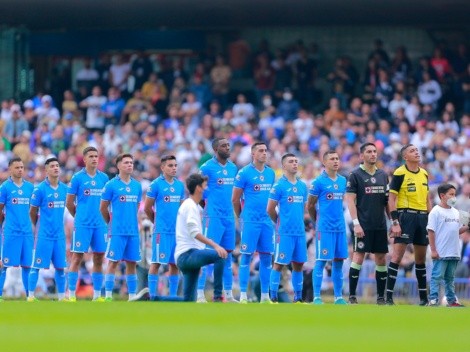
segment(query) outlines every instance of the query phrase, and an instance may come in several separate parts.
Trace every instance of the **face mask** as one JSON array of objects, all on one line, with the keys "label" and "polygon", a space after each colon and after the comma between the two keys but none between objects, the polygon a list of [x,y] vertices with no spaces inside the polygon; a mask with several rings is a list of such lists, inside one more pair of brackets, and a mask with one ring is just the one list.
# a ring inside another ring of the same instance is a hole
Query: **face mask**
[{"label": "face mask", "polygon": [[290,101],[292,98],[292,94],[288,93],[284,93],[283,95],[283,99],[287,101]]},{"label": "face mask", "polygon": [[267,107],[271,106],[272,102],[271,99],[265,99],[263,100],[263,104],[266,108]]},{"label": "face mask", "polygon": [[451,207],[454,207],[457,201],[457,198],[456,197],[452,197],[452,198],[447,199],[447,205]]}]

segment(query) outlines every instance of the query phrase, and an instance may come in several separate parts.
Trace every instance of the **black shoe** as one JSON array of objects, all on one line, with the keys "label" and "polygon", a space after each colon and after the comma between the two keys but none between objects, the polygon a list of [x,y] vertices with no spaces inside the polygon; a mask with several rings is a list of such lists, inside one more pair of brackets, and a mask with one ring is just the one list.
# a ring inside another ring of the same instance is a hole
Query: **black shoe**
[{"label": "black shoe", "polygon": [[224,298],[222,297],[214,297],[213,300],[213,302],[218,303],[222,303],[224,302]]},{"label": "black shoe", "polygon": [[[382,297],[378,297],[377,300],[377,305],[385,305],[387,304],[384,298]],[[392,302],[393,304],[393,299]]]},{"label": "black shoe", "polygon": [[390,306],[394,306],[395,304],[393,300],[393,298],[388,298],[385,300],[385,304]]},{"label": "black shoe", "polygon": [[429,302],[428,299],[421,299],[419,305],[420,306],[428,306]]},{"label": "black shoe", "polygon": [[357,300],[356,296],[349,296],[349,304],[358,304],[358,300]]}]

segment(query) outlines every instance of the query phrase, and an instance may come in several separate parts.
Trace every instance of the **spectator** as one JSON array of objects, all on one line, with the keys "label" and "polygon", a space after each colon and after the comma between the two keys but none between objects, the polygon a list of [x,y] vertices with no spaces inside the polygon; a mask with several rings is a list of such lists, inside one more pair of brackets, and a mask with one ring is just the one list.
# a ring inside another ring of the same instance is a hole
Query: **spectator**
[{"label": "spectator", "polygon": [[419,102],[422,104],[426,104],[431,105],[435,110],[437,107],[437,103],[442,96],[442,91],[440,86],[438,82],[432,79],[431,78],[431,74],[428,72],[423,72],[422,77],[423,78],[422,82],[418,87],[418,92]]},{"label": "spectator", "polygon": [[97,130],[103,132],[105,127],[105,118],[103,114],[102,108],[107,101],[106,97],[102,95],[102,92],[100,86],[95,86],[92,90],[92,95],[88,97],[84,100],[79,103],[80,107],[86,109],[86,116],[85,125],[88,130],[92,133]]},{"label": "spectator", "polygon": [[300,109],[300,105],[298,101],[293,98],[293,95],[289,88],[286,88],[282,96],[282,100],[279,105],[277,111],[278,115],[282,117],[286,121],[293,121],[297,116],[298,112]]},{"label": "spectator", "polygon": [[10,109],[12,115],[6,124],[4,131],[4,135],[8,140],[12,148],[18,143],[20,142],[20,139],[23,132],[28,130],[28,124],[21,112],[21,107],[17,104],[13,104]]},{"label": "spectator", "polygon": [[219,103],[224,109],[227,104],[227,97],[228,95],[231,76],[231,71],[230,67],[225,64],[224,58],[220,54],[216,58],[216,64],[212,69],[210,73],[211,80],[212,86],[212,92],[214,97]]},{"label": "spectator", "polygon": [[77,88],[78,89],[82,88],[86,89],[87,93],[90,93],[93,86],[97,84],[100,77],[98,71],[92,67],[92,63],[90,58],[86,58],[84,61],[83,66],[77,73],[75,77]]}]

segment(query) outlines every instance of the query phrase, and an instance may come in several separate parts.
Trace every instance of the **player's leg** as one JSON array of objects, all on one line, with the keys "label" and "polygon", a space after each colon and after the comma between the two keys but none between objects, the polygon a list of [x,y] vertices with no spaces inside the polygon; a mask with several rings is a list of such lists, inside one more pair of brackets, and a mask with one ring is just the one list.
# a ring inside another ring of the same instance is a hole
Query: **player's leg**
[{"label": "player's leg", "polygon": [[259,272],[260,280],[261,296],[260,301],[265,302],[269,300],[269,287],[270,275],[272,267],[272,259],[274,251],[274,231],[271,222],[263,224],[263,225],[260,237],[258,241],[257,250],[259,254]]},{"label": "player's leg", "polygon": [[232,253],[235,248],[235,242],[236,238],[235,229],[235,223],[234,219],[221,219],[223,226],[220,228],[223,232],[222,237],[220,241],[220,245],[226,250],[228,254],[224,264],[223,282],[223,286],[225,298],[227,302],[239,302],[234,298],[232,289],[233,287],[233,271],[232,267],[233,261],[233,257]]},{"label": "player's leg", "polygon": [[349,304],[358,304],[356,293],[360,272],[365,255],[365,253],[356,251],[356,247],[355,245],[352,261],[350,266],[349,275]]},{"label": "player's leg", "polygon": [[439,259],[433,259],[433,265],[431,274],[430,287],[429,301],[429,305],[434,306],[439,306],[439,299],[440,283],[444,276],[443,267],[445,264],[443,260]]},{"label": "player's leg", "polygon": [[65,238],[61,238],[54,240],[52,256],[51,257],[55,270],[55,279],[57,290],[58,298],[59,302],[65,300],[65,295],[66,277],[65,273],[66,263],[66,243]]},{"label": "player's leg", "polygon": [[[216,230],[219,228],[220,230],[221,226],[220,219],[216,218],[209,218],[207,217],[203,219],[203,235],[213,240],[214,242],[219,243],[221,238],[221,232]],[[202,267],[199,274],[197,290],[197,301],[203,303],[207,302],[205,297],[205,293],[204,291],[206,282],[207,272],[207,267]]]},{"label": "player's leg", "polygon": [[169,285],[169,297],[175,297],[178,295],[179,277],[179,272],[175,262],[174,254],[176,246],[176,238],[175,234],[168,234],[166,239],[168,251],[168,255],[169,275],[168,279]]},{"label": "player's leg", "polygon": [[42,238],[37,238],[37,240],[34,251],[32,265],[30,273],[28,280],[28,301],[34,301],[36,300],[35,296],[34,296],[38,280],[39,272],[40,269],[45,269],[49,268],[50,263],[53,249],[53,241]]},{"label": "player's leg", "polygon": [[376,267],[375,276],[376,280],[377,298],[377,304],[381,305],[385,304],[385,291],[387,276],[386,253],[375,253],[375,261]]},{"label": "player's leg", "polygon": [[34,238],[31,234],[31,236],[27,236],[23,237],[23,243],[21,253],[20,264],[22,268],[22,280],[23,286],[25,290],[26,296],[28,296],[28,282],[31,266],[33,260],[32,256],[33,254],[34,242]]},{"label": "player's leg", "polygon": [[2,300],[3,292],[4,283],[5,283],[7,267],[3,265],[0,268],[0,300]]},{"label": "player's leg", "polygon": [[135,296],[137,292],[137,284],[136,265],[136,261],[127,261],[126,259],[126,279],[128,291],[128,299],[130,300],[134,299]]},{"label": "player's leg", "polygon": [[72,235],[71,246],[71,251],[72,256],[68,272],[68,280],[69,300],[76,300],[76,287],[78,279],[78,273],[83,257],[84,252],[87,251],[90,243],[91,235],[91,228],[75,228]]},{"label": "player's leg", "polygon": [[141,260],[140,251],[140,241],[138,236],[127,236],[127,242],[124,250],[123,257],[126,262],[126,278],[128,290],[129,300],[133,300],[137,292],[137,281],[136,266],[137,262]]},{"label": "player's leg", "polygon": [[247,303],[248,301],[247,292],[248,288],[248,284],[250,277],[250,266],[253,254],[256,248],[256,244],[260,235],[260,224],[254,223],[247,223],[243,224],[241,233],[240,256],[239,276],[240,294],[240,303]]},{"label": "player's leg", "polygon": [[390,262],[388,266],[386,288],[386,302],[389,306],[394,304],[393,299],[393,293],[398,273],[400,263],[406,250],[407,244],[407,240],[403,240],[399,238],[395,238],[395,242],[393,246],[393,250],[392,255]]},{"label": "player's leg", "polygon": [[415,257],[415,272],[418,284],[418,288],[421,306],[429,304],[428,303],[427,280],[426,275],[426,258],[427,248],[429,243],[426,229],[428,216],[424,214],[411,214],[414,215],[417,223],[417,226],[413,237],[413,241]]},{"label": "player's leg", "polygon": [[20,263],[20,253],[21,237],[9,235],[10,236],[5,236],[2,242],[1,251],[2,264],[0,267],[0,299],[2,298],[4,285],[6,277],[7,268],[11,266],[18,266]]},{"label": "player's leg", "polygon": [[335,304],[347,304],[347,302],[343,299],[342,295],[343,285],[343,264],[345,259],[348,258],[348,249],[346,233],[342,232],[332,233],[335,242],[335,246],[334,259],[332,263],[332,277],[333,285],[335,300]]},{"label": "player's leg", "polygon": [[291,275],[293,290],[294,288],[294,303],[303,301],[303,295],[302,297],[303,289],[303,265],[307,260],[307,249],[305,240],[305,236],[292,236],[294,244],[291,261],[292,265],[292,277]]},{"label": "player's leg", "polygon": [[312,272],[312,277],[314,296],[314,304],[323,304],[321,297],[321,290],[323,278],[324,269],[328,260],[332,260],[334,256],[334,244],[333,239],[331,233],[323,233],[317,230],[315,239],[316,251],[316,260],[314,268]]},{"label": "player's leg", "polygon": [[287,265],[291,262],[292,258],[293,247],[292,236],[284,236],[276,235],[276,246],[274,264],[271,272],[270,279],[270,287],[269,291],[271,300],[274,302],[278,302],[278,294],[279,286],[281,278],[281,274],[283,266]]},{"label": "player's leg", "polygon": [[111,301],[115,283],[115,273],[118,266],[119,261],[122,260],[125,246],[126,242],[124,241],[126,236],[110,236],[108,243],[106,254],[106,258],[108,259],[108,264],[105,276],[105,298],[107,301]]},{"label": "player's leg", "polygon": [[104,276],[103,275],[103,265],[106,249],[107,227],[102,227],[100,228],[94,228],[90,246],[93,252],[93,270],[92,274],[93,294],[93,300],[98,300],[101,296],[101,292],[103,285]]},{"label": "player's leg", "polygon": [[161,240],[161,234],[154,233],[152,236],[152,256],[148,274],[148,284],[150,299],[157,296],[158,292],[158,284],[159,278],[158,273],[160,266],[158,259],[160,254]]}]

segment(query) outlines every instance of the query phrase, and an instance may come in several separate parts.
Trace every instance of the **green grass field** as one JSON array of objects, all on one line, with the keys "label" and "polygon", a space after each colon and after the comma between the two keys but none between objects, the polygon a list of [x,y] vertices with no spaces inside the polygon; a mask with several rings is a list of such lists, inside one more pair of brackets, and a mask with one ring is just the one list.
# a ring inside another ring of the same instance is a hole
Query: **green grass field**
[{"label": "green grass field", "polygon": [[74,303],[5,301],[0,304],[0,349],[5,352],[22,351],[193,351],[369,351],[377,350],[388,351],[396,350],[457,351],[470,350],[467,337],[470,320],[470,311],[466,308],[437,308],[402,305],[393,307],[369,305],[339,306],[328,304],[321,306],[284,304],[272,305],[250,304],[246,305],[143,302],[121,302],[103,303],[81,302]]}]

